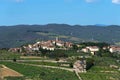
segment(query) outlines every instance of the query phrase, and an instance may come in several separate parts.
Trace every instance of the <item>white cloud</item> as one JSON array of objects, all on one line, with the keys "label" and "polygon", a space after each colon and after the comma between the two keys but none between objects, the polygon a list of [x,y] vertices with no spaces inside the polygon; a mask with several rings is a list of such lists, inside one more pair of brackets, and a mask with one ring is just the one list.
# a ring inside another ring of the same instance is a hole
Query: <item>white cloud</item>
[{"label": "white cloud", "polygon": [[112,3],[116,4],[120,4],[120,0],[112,0]]},{"label": "white cloud", "polygon": [[97,1],[95,0],[84,0],[89,3]]}]

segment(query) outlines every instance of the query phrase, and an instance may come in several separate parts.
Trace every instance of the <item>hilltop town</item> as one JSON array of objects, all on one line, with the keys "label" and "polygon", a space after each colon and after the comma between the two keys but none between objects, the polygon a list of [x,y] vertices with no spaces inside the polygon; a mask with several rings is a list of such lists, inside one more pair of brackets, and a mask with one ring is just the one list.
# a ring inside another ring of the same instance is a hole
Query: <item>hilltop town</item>
[{"label": "hilltop town", "polygon": [[106,43],[93,42],[92,44],[92,41],[90,45],[88,41],[88,45],[89,44],[87,47],[87,41],[85,44],[83,43],[84,44],[80,43],[81,44],[77,43],[67,42],[60,40],[59,39],[57,36],[55,40],[41,41],[39,41],[33,44],[29,44],[21,46],[22,47],[15,48],[11,48],[7,51],[13,52],[17,52],[23,54],[23,55],[27,54],[31,55],[29,54],[33,55],[32,54],[34,55],[35,51],[39,51],[38,52],[41,50],[53,51],[58,50],[73,50],[71,49],[76,48],[77,52],[81,51],[82,52],[87,53],[91,53],[91,55],[96,55],[98,51],[99,52],[100,50],[104,50],[104,51],[106,50],[111,53],[119,54],[120,52],[120,46],[114,45],[110,45]]},{"label": "hilltop town", "polygon": [[[26,44],[20,47],[15,48],[11,48],[6,51],[5,49],[1,50],[1,55],[4,56],[0,58],[2,62],[0,62],[1,64],[5,64],[10,67],[11,68],[16,70],[15,67],[9,66],[8,64],[14,65],[18,64],[21,65],[23,64],[27,66],[34,66],[44,68],[48,67],[46,68],[58,69],[73,72],[77,77],[77,79],[75,80],[84,80],[85,77],[83,76],[87,75],[89,78],[89,73],[93,75],[94,71],[98,74],[98,73],[102,75],[105,74],[104,80],[109,80],[113,79],[118,80],[120,79],[120,77],[118,77],[120,72],[120,46],[115,45],[111,45],[107,43],[97,42],[92,42],[74,43],[60,40],[57,36],[55,40],[38,41],[32,44]],[[8,77],[8,75],[12,77],[16,76],[7,74],[0,78],[5,78],[5,76]],[[113,75],[115,73],[116,77],[111,76],[106,74],[107,73],[109,73]],[[25,75],[23,71],[22,74],[18,73],[21,75]],[[4,53],[7,53],[8,56],[7,57],[5,56],[3,55],[7,55]],[[95,79],[93,78],[89,79],[91,80],[95,80],[97,77]],[[100,71],[96,69],[99,68],[100,70]],[[2,67],[4,68],[5,65]],[[39,73],[41,74],[45,73],[43,72],[44,73]],[[33,78],[28,77],[31,79]],[[13,61],[14,63],[14,64],[12,63]],[[14,75],[16,72],[14,73],[13,71]],[[26,78],[22,79],[24,80]],[[33,77],[36,78],[38,77]],[[38,74],[37,72],[36,74]],[[67,75],[66,73],[65,75]],[[99,79],[101,80],[101,78]],[[88,80],[87,78],[86,80]]]},{"label": "hilltop town", "polygon": [[[57,49],[61,50],[59,49],[63,50],[67,50],[71,48],[72,48],[73,44],[74,43],[69,42],[65,42],[58,39],[58,37],[56,37],[56,40],[40,41],[39,41],[33,44],[29,44],[25,46],[23,46],[20,48],[10,48],[9,51],[14,52],[19,52],[23,54],[29,53],[32,54],[32,53],[35,54],[32,52],[36,51],[40,51],[40,49],[46,50],[53,51],[56,49]],[[21,52],[26,52],[24,53]]]}]

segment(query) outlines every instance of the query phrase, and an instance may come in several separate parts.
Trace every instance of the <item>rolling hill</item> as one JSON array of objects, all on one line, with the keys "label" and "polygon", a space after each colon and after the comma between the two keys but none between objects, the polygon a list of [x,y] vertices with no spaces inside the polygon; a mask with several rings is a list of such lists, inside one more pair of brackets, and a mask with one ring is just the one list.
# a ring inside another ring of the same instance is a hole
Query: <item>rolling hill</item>
[{"label": "rolling hill", "polygon": [[7,26],[0,26],[0,48],[19,47],[18,46],[24,45],[22,44],[32,43],[39,40],[42,40],[55,39],[55,37],[59,37],[61,40],[70,41],[79,42],[92,41],[96,41],[112,43],[120,42],[120,26],[115,25],[105,26],[102,27],[97,25],[89,25],[85,26],[75,25],[59,24],[48,24],[46,25],[23,25]]}]

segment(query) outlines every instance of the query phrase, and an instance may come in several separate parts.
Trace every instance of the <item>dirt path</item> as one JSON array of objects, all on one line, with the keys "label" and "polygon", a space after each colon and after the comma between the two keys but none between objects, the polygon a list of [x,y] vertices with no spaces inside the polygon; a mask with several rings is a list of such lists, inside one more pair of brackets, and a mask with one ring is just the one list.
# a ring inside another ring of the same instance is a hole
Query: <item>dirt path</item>
[{"label": "dirt path", "polygon": [[[49,60],[17,60],[17,62],[49,62],[54,63],[63,62],[67,62],[65,61],[61,61]],[[2,61],[13,62],[13,60],[0,60]]]},{"label": "dirt path", "polygon": [[53,66],[42,65],[30,64],[23,63],[19,63],[17,64],[22,64],[27,65],[40,67],[53,68],[65,70],[73,72],[74,70],[70,68],[59,67]]},{"label": "dirt path", "polygon": [[77,76],[79,80],[83,80],[82,79],[76,70],[75,73]]},{"label": "dirt path", "polygon": [[20,58],[26,59],[30,59],[34,58],[37,59],[41,59],[43,57],[31,56],[20,56]]},{"label": "dirt path", "polygon": [[76,72],[75,73],[79,80],[83,80],[82,79],[78,73],[78,72],[73,69],[69,68],[58,67],[52,66],[40,65],[31,64],[19,63],[20,64],[31,65],[32,66],[43,67],[52,68],[65,70],[72,72]]},{"label": "dirt path", "polygon": [[0,76],[2,80],[4,77],[9,77],[7,76],[14,77],[22,77],[23,75],[17,72],[16,71],[9,68],[3,65],[2,64],[2,68],[0,68]]}]

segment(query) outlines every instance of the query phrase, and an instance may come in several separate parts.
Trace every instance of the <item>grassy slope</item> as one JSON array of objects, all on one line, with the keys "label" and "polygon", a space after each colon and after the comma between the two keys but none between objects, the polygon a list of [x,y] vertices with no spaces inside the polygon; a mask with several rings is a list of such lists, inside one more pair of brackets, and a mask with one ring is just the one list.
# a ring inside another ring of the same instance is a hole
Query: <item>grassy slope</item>
[{"label": "grassy slope", "polygon": [[0,50],[0,59],[12,59],[16,58],[19,59],[20,58],[20,54],[16,53],[9,52],[5,50]]},{"label": "grassy slope", "polygon": [[67,71],[56,69],[44,68],[31,66],[27,66],[22,64],[13,63],[7,62],[0,62],[0,64],[3,64],[7,66],[12,69],[16,70],[17,71],[29,78],[33,79],[37,78],[35,79],[40,78],[43,80],[78,80],[78,79],[74,73]]},{"label": "grassy slope", "polygon": [[42,61],[44,62],[37,62],[33,61],[35,62],[21,62],[23,63],[30,64],[43,65],[54,66],[58,66],[59,64],[58,63],[46,62]]},{"label": "grassy slope", "polygon": [[[116,63],[115,59],[107,57],[96,57],[94,58],[96,62],[95,66],[94,66],[90,69],[86,72],[88,73],[81,73],[80,75],[83,79],[84,80],[112,80],[110,79],[115,80],[120,80],[120,71],[117,70],[119,69],[114,69],[109,67],[110,64],[115,65],[116,65],[120,66],[120,63]],[[113,72],[108,72],[108,71],[112,71]],[[107,72],[104,72],[105,71]]]}]

